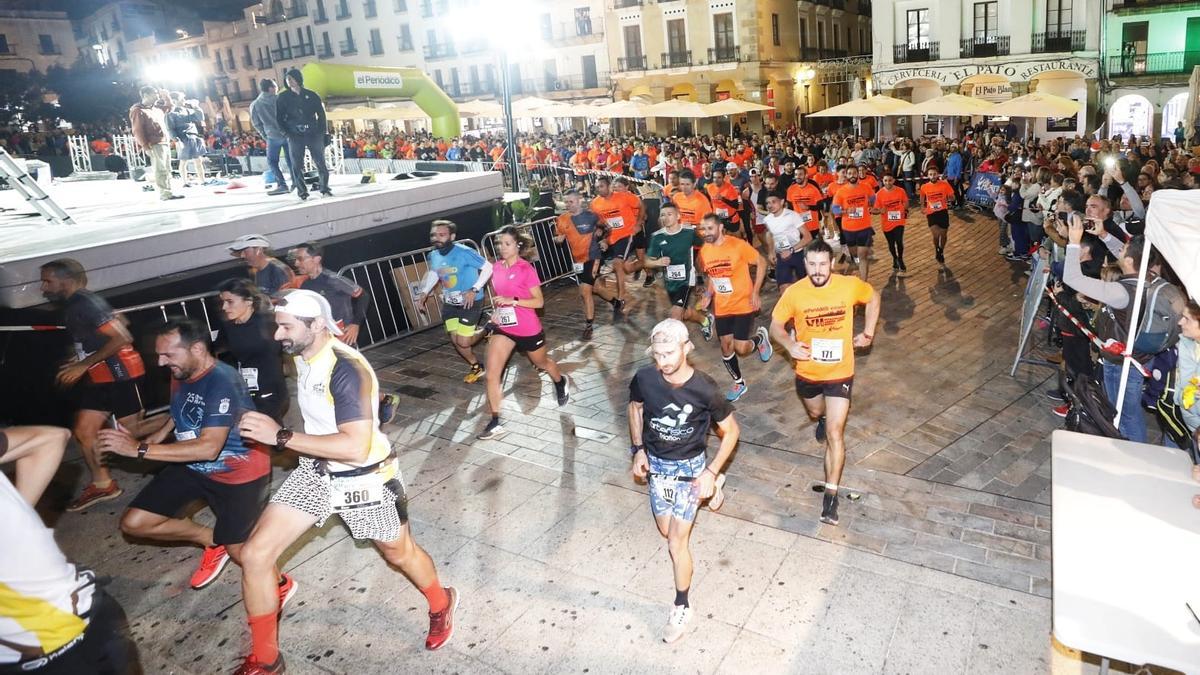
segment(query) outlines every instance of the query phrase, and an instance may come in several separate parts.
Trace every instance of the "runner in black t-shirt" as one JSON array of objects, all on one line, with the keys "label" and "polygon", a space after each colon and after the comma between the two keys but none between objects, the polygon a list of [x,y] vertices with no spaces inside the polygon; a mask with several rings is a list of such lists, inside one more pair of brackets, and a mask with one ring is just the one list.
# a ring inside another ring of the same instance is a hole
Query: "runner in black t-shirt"
[{"label": "runner in black t-shirt", "polygon": [[231,279],[222,283],[218,289],[223,318],[214,343],[217,354],[223,357],[238,370],[252,398],[256,409],[281,423],[289,400],[282,364],[282,348],[274,338],[276,327],[269,299],[259,292],[252,281],[245,279]]},{"label": "runner in black t-shirt", "polygon": [[99,458],[95,445],[98,431],[114,416],[122,427],[138,435],[144,414],[139,385],[143,381],[144,363],[132,344],[132,337],[124,323],[104,299],[86,289],[87,281],[86,271],[78,261],[65,258],[45,263],[40,270],[43,296],[50,301],[64,305],[66,329],[74,343],[75,354],[59,371],[56,382],[64,389],[75,389],[79,394],[79,408],[73,423],[73,433],[80,446],[91,478],[79,497],[67,506],[67,511],[79,511],[98,503],[118,498],[123,492]]},{"label": "runner in black t-shirt", "polygon": [[[629,422],[633,456],[632,473],[636,479],[648,478],[651,507],[660,534],[667,538],[673,565],[676,595],[663,637],[663,642],[672,643],[684,636],[690,617],[688,596],[693,569],[689,540],[699,502],[708,498],[711,510],[719,509],[723,501],[722,487],[725,477],[720,472],[732,453],[739,435],[739,428],[733,416],[733,407],[710,376],[693,368],[686,359],[693,349],[685,324],[675,318],[658,323],[651,333],[650,353],[656,364],[639,369],[630,384]],[[707,435],[713,423],[720,429],[721,445],[712,462],[706,464]]]}]

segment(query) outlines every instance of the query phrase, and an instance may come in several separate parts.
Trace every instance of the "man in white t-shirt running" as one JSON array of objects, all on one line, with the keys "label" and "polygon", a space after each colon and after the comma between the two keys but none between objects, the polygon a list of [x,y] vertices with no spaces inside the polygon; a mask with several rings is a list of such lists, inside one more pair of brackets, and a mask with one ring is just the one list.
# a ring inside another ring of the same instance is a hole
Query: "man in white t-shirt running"
[{"label": "man in white t-shirt running", "polygon": [[766,231],[763,235],[767,246],[769,261],[775,271],[775,280],[781,293],[798,280],[804,278],[806,274],[803,254],[799,252],[811,241],[812,236],[804,226],[798,213],[788,207],[788,203],[780,191],[768,192],[766,197],[767,213],[764,217]]}]

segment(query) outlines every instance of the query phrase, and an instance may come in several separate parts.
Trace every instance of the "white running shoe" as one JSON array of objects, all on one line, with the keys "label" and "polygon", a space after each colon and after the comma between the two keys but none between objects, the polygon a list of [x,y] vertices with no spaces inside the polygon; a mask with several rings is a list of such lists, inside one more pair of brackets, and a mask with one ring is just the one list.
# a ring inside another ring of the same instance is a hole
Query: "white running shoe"
[{"label": "white running shoe", "polygon": [[662,638],[664,642],[669,644],[677,641],[685,635],[690,618],[691,612],[690,607],[680,606],[673,606],[671,612],[668,622],[664,630]]}]

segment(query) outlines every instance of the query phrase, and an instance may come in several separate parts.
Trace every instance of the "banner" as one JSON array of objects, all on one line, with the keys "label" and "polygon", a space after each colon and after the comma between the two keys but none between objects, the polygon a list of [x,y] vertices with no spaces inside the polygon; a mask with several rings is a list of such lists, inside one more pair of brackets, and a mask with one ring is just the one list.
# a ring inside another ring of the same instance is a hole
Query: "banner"
[{"label": "banner", "polygon": [[1020,364],[1027,363],[1038,365],[1052,365],[1044,361],[1027,358],[1025,354],[1027,345],[1034,325],[1036,316],[1049,281],[1050,267],[1044,257],[1040,253],[1033,258],[1033,265],[1025,290],[1022,307],[1018,349],[1009,376],[1014,376]]},{"label": "banner", "polygon": [[988,172],[974,174],[966,194],[966,201],[984,208],[991,208],[995,203],[1002,181],[999,174]]}]

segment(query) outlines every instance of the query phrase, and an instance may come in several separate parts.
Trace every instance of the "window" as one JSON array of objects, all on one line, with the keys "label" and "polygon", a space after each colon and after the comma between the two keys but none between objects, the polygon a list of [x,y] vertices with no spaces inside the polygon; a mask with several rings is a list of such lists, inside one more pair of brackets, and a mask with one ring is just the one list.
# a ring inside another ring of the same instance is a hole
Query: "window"
[{"label": "window", "polygon": [[340,20],[350,17],[350,12],[348,2],[348,0],[338,0],[336,15],[336,18]]},{"label": "window", "polygon": [[484,79],[487,92],[496,92],[496,75],[494,65],[490,63],[485,64],[485,75]]},{"label": "window", "polygon": [[377,14],[376,0],[364,0],[364,14],[366,18],[375,18]]},{"label": "window", "polygon": [[443,83],[442,70],[434,70],[434,76],[435,82],[439,88],[444,88]]},{"label": "window", "polygon": [[547,59],[543,61],[544,87],[546,91],[553,91],[558,89],[557,67],[555,59]]},{"label": "window", "polygon": [[461,96],[459,74],[457,68],[451,68],[450,73],[451,78],[450,89],[453,96]]},{"label": "window", "polygon": [[407,7],[406,0],[394,0],[393,8],[395,13],[407,13]]},{"label": "window", "polygon": [[592,34],[592,24],[590,16],[590,7],[577,7],[574,11],[577,36],[586,36]]},{"label": "window", "polygon": [[347,26],[345,29],[345,39],[340,46],[340,53],[343,55],[358,53],[356,47],[353,34],[351,27]]},{"label": "window", "polygon": [[48,55],[58,54],[59,50],[55,46],[51,35],[42,34],[38,36],[39,40],[39,50],[41,54]]},{"label": "window", "polygon": [[553,40],[553,31],[551,14],[546,13],[541,15],[540,21],[542,40],[549,41]]},{"label": "window", "polygon": [[781,46],[780,25],[779,13],[773,13],[771,16],[772,42],[774,46]]},{"label": "window", "polygon": [[1072,24],[1072,0],[1047,0],[1047,8],[1046,33],[1053,35],[1061,35],[1070,31]]},{"label": "window", "polygon": [[232,71],[230,72],[236,71],[236,64],[233,53],[232,48],[227,48],[226,52],[227,70]]},{"label": "window", "polygon": [[384,52],[382,44],[380,28],[372,28],[370,31],[369,43],[370,49],[370,55],[375,56],[382,55]]},{"label": "window", "polygon": [[988,2],[978,2],[974,4],[974,29],[973,36],[976,43],[995,42],[998,22],[998,1],[992,1]]},{"label": "window", "polygon": [[866,43],[866,40],[864,30],[860,28],[858,31],[858,36],[859,52],[857,53],[863,54],[867,54],[871,51],[869,47]]},{"label": "window", "polygon": [[640,31],[639,25],[628,25],[623,27],[625,54],[626,58],[631,60],[640,59],[643,54]]},{"label": "window", "polygon": [[852,31],[850,27],[846,27],[846,48],[849,53],[853,54],[852,39]]},{"label": "window", "polygon": [[818,20],[816,24],[817,26],[817,32],[818,50],[825,50],[825,31],[824,22]]},{"label": "window", "polygon": [[685,19],[672,19],[667,22],[668,53],[682,55],[686,50],[687,45],[686,40]]},{"label": "window", "polygon": [[324,0],[316,0],[316,15],[314,19],[315,23],[323,23],[328,21],[328,19],[324,3]]},{"label": "window", "polygon": [[407,23],[400,26],[399,45],[400,51],[409,51],[413,50],[413,45],[410,27]]},{"label": "window", "polygon": [[834,51],[840,50],[840,27],[835,24],[832,25],[833,41]]},{"label": "window", "polygon": [[907,38],[907,43],[910,47],[919,48],[923,45],[928,45],[930,33],[929,18],[929,9],[906,10]]},{"label": "window", "polygon": [[723,13],[714,15],[713,20],[714,45],[717,55],[717,60],[730,59],[735,45],[733,13]]},{"label": "window", "polygon": [[799,38],[800,46],[802,50],[807,48],[807,20],[801,19],[799,26],[800,31],[799,34]]},{"label": "window", "polygon": [[0,54],[6,54],[11,53],[7,40],[7,36],[4,34],[0,34]]},{"label": "window", "polygon": [[469,68],[469,79],[470,93],[476,95],[481,93],[480,88],[478,65],[471,65]]}]

